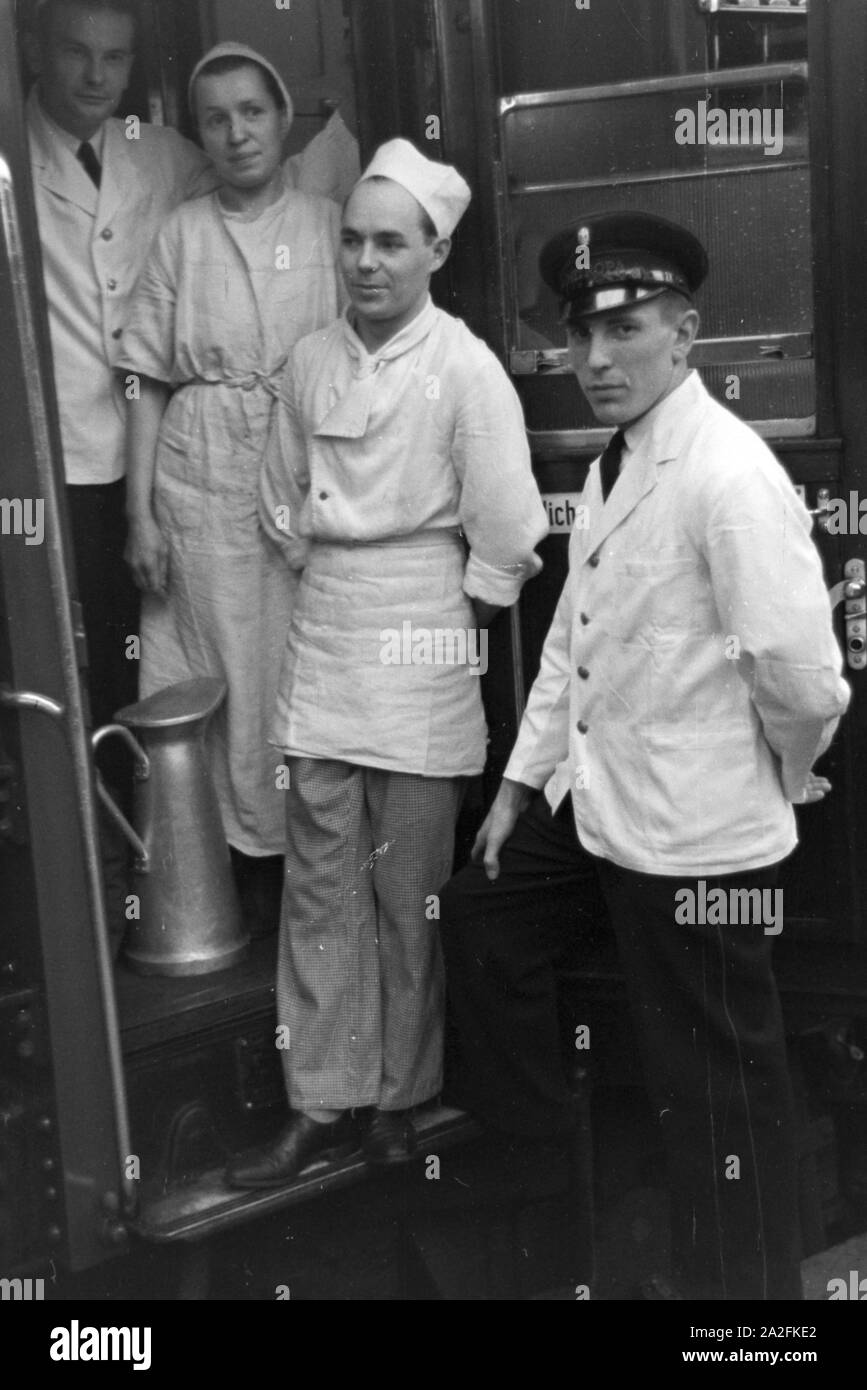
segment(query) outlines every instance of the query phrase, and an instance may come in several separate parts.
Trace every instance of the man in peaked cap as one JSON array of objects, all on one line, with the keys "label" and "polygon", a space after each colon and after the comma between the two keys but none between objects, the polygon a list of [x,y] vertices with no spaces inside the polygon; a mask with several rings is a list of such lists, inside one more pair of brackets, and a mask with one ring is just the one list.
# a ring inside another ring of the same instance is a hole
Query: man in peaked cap
[{"label": "man in peaked cap", "polygon": [[[443,945],[459,1042],[448,1097],[511,1136],[567,1136],[574,1124],[561,1047],[554,965],[600,912],[610,917],[628,990],[638,1050],[669,1164],[674,1282],[650,1279],[637,1296],[712,1299],[799,1299],[794,1128],[782,1023],[771,963],[771,943],[784,925],[777,870],[797,842],[792,804],[820,799],[830,787],[810,769],[827,747],[849,697],[809,517],[783,470],[758,435],[710,397],[687,359],[699,324],[692,297],[708,270],[704,249],[690,231],[653,216],[609,213],[554,236],[540,254],[541,274],[562,300],[571,366],[598,419],[617,431],[589,472],[570,545],[568,574],[504,780],[473,849],[474,860],[441,895]],[[567,1030],[576,1046],[577,1018]]]},{"label": "man in peaked cap", "polygon": [[231,1163],[227,1180],[240,1188],[288,1182],[314,1158],[342,1154],[354,1145],[353,1110],[366,1112],[362,1149],[370,1163],[398,1164],[411,1158],[416,1144],[410,1112],[442,1089],[443,989],[436,892],[450,871],[456,818],[465,780],[484,768],[486,740],[479,676],[485,665],[486,627],[493,613],[516,602],[524,580],[542,567],[533,549],[547,531],[546,515],[533,479],[520,403],[499,362],[463,323],[433,305],[428,282],[449,254],[451,236],[471,194],[457,170],[425,158],[411,143],[397,138],[379,149],[346,203],[342,223],[341,266],[351,303],[340,321],[298,343],[283,378],[262,484],[262,525],[302,572],[280,683],[274,738],[289,767],[286,864],[277,987],[278,1018],[290,1041],[282,1054],[292,1119],[273,1144]]}]

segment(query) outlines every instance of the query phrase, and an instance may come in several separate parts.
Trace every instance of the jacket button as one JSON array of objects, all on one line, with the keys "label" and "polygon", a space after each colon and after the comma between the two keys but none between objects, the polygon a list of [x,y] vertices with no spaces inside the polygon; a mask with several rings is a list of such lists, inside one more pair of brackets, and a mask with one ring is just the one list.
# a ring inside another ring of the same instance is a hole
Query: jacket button
[{"label": "jacket button", "polygon": [[114,291],[117,287],[117,280],[112,278],[107,281],[107,287],[109,291]]},{"label": "jacket button", "polygon": [[117,340],[121,338],[123,332],[122,328],[118,328],[113,331],[111,335],[113,339]]},{"label": "jacket button", "polygon": [[586,613],[582,612],[580,615],[580,621],[583,626],[589,624],[590,620]]},{"label": "jacket button", "polygon": [[586,722],[582,720],[577,723],[577,729],[580,734],[586,735],[589,730],[589,726]]},{"label": "jacket button", "polygon": [[109,241],[113,238],[114,232],[109,228],[105,228],[101,233],[101,238],[105,241]]},{"label": "jacket button", "polygon": [[582,666],[577,669],[577,673],[579,677],[583,680],[587,680],[590,674],[588,669]]},{"label": "jacket button", "polygon": [[600,558],[598,554],[595,554],[590,557],[588,562],[591,567],[598,567],[600,562]]},{"label": "jacket button", "polygon": [[320,491],[319,496],[320,500],[327,500],[329,494],[325,491]]}]

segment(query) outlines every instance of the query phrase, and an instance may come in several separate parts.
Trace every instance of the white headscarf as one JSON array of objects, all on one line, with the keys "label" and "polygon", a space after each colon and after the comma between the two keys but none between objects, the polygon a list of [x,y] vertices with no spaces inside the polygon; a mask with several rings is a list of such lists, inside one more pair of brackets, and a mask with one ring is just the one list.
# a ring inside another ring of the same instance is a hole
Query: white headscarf
[{"label": "white headscarf", "polygon": [[284,81],[275,67],[265,58],[255,50],[245,44],[234,42],[223,42],[211,48],[197,63],[190,77],[187,92],[190,110],[195,117],[194,91],[195,83],[203,68],[211,62],[224,57],[234,57],[259,66],[267,71],[275,80],[285,101],[288,120],[291,126],[294,112],[292,100]]}]

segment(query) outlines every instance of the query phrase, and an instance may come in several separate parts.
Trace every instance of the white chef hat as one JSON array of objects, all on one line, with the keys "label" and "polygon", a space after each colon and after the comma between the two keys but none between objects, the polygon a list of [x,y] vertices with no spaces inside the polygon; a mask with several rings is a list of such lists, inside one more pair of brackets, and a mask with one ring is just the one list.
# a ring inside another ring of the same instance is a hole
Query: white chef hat
[{"label": "white chef hat", "polygon": [[195,117],[194,85],[197,78],[205,67],[213,61],[228,57],[234,57],[259,66],[268,72],[274,79],[285,101],[288,120],[292,122],[294,109],[290,94],[282,78],[276,68],[264,57],[255,50],[241,42],[220,42],[211,48],[197,63],[189,79],[187,93],[190,110]]},{"label": "white chef hat", "polygon": [[471,200],[471,190],[461,175],[453,167],[425,158],[409,140],[397,138],[380,145],[358,182],[374,177],[384,177],[398,183],[414,196],[430,217],[440,237],[450,237]]}]

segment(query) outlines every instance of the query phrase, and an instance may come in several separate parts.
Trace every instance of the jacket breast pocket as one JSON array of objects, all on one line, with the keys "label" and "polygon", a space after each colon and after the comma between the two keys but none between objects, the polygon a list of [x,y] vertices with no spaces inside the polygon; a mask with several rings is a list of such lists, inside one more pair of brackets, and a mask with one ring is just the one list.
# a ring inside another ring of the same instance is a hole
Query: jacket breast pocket
[{"label": "jacket breast pocket", "polygon": [[697,559],[687,556],[666,559],[664,555],[657,559],[636,559],[624,561],[623,567],[626,591],[624,598],[625,607],[641,613],[643,622],[652,628],[671,631],[692,631],[705,628],[713,613],[712,598],[706,578]]}]

